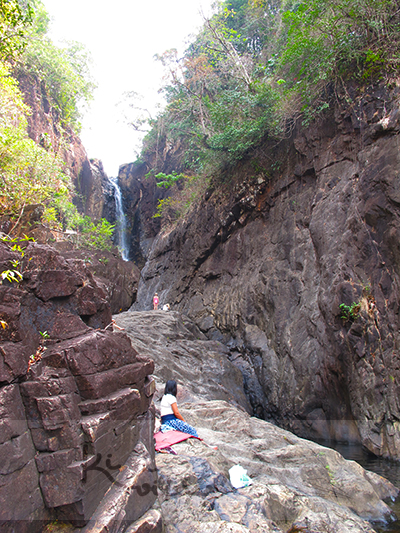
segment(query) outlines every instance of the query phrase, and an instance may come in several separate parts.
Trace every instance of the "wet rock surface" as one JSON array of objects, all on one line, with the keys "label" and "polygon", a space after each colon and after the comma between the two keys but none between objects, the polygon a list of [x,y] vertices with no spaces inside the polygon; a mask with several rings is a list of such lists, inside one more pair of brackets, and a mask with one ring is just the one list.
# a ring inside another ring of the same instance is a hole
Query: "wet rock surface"
[{"label": "wet rock surface", "polygon": [[165,196],[165,192],[162,188],[157,187],[155,178],[146,176],[151,167],[147,164],[143,163],[133,163],[120,166],[118,177],[118,182],[121,189],[124,208],[127,224],[127,234],[129,250],[129,256],[141,269],[144,265],[145,261],[155,237],[160,229],[160,221],[153,217],[158,200]]},{"label": "wet rock surface", "polygon": [[[174,312],[149,311],[143,312],[123,313],[114,317],[118,325],[130,336],[134,347],[155,360],[154,377],[157,383],[157,392],[155,398],[161,398],[165,380],[175,378],[178,382],[178,402],[180,411],[188,422],[196,427],[202,440],[190,439],[172,446],[177,455],[162,453],[156,455],[158,474],[158,503],[155,508],[162,514],[166,533],[239,532],[243,533],[301,531],[312,533],[346,532],[374,532],[370,520],[391,520],[391,511],[382,499],[395,497],[398,491],[393,485],[379,476],[365,470],[355,462],[346,460],[337,452],[302,439],[265,421],[249,416],[247,400],[239,394],[240,379],[235,368],[228,359],[226,347],[216,341],[206,340],[191,320]],[[239,463],[251,478],[252,485],[235,490],[230,481],[229,468]],[[160,404],[156,399],[155,403],[157,412]],[[219,369],[215,367],[217,356]]]},{"label": "wet rock surface", "polygon": [[0,288],[0,531],[41,532],[47,521],[64,520],[90,531],[109,531],[104,523],[123,530],[148,511],[156,497],[154,491],[144,489],[153,486],[156,479],[153,438],[154,416],[152,401],[155,385],[151,377],[154,366],[152,361],[135,350],[127,336],[122,331],[112,332],[112,315],[106,295],[82,261],[66,259],[49,246],[23,242],[23,252],[14,250],[5,243],[0,243],[0,272],[7,271],[17,260],[23,277],[20,283],[4,281]]},{"label": "wet rock surface", "polygon": [[290,139],[274,145],[267,142],[227,175],[231,186],[211,190],[199,205],[194,205],[188,217],[158,234],[147,257],[133,311],[150,309],[154,291],[158,292],[162,304],[167,303],[191,318],[208,338],[222,341],[231,350],[231,360],[243,371],[246,392],[255,414],[268,420],[275,421],[303,437],[361,443],[375,454],[400,459],[399,352],[399,239],[400,233],[399,188],[399,117],[398,90],[376,85],[359,96],[349,90],[355,104],[350,108],[338,99],[325,117],[307,127],[295,128]]}]

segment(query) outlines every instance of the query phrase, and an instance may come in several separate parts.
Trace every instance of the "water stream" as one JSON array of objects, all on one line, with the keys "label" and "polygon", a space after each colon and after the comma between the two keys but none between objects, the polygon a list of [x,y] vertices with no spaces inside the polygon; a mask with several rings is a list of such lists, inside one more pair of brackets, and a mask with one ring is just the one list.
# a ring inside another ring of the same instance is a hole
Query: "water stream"
[{"label": "water stream", "polygon": [[126,223],[126,217],[123,208],[122,194],[118,182],[118,178],[111,178],[110,180],[114,188],[115,192],[115,201],[117,224],[117,232],[118,240],[117,245],[120,251],[122,259],[125,261],[129,261],[129,247],[127,242],[126,233],[127,224]]},{"label": "water stream", "polygon": [[[319,442],[321,444],[333,448],[339,452],[344,458],[358,462],[362,466],[366,469],[374,472],[384,477],[393,483],[396,487],[400,488],[400,462],[387,460],[368,453],[365,449],[358,445],[350,445],[335,443],[337,444]],[[384,525],[373,525],[376,531],[380,533],[400,533],[400,497],[394,502],[387,502],[389,506],[397,516],[398,520]]]}]

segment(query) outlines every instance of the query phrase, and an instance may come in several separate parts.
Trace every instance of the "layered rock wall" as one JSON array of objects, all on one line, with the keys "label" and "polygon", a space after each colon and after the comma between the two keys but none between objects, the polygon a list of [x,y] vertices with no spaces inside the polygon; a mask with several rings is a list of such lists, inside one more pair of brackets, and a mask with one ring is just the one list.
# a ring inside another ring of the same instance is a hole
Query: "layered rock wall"
[{"label": "layered rock wall", "polygon": [[127,230],[129,245],[129,256],[139,267],[143,267],[147,256],[157,234],[160,229],[160,221],[153,217],[159,199],[165,195],[165,191],[157,187],[154,177],[146,177],[150,167],[145,163],[134,163],[121,166],[119,170],[118,180],[121,190],[123,199],[124,209],[127,221]]},{"label": "layered rock wall", "polygon": [[0,287],[0,410],[1,414],[0,449],[0,530],[5,531],[33,532],[42,530],[46,521],[66,520],[89,531],[122,531],[139,518],[152,506],[157,493],[153,489],[156,479],[153,436],[154,415],[151,403],[155,387],[152,375],[154,363],[133,349],[129,339],[122,331],[112,331],[112,317],[105,293],[82,261],[65,259],[55,250],[47,246],[20,243],[23,253],[0,242],[0,272],[6,272],[17,260],[24,279],[19,283],[5,281]]},{"label": "layered rock wall", "polygon": [[[224,177],[230,183],[210,191],[185,220],[160,232],[153,245],[141,278],[135,310],[150,309],[153,294],[157,290],[162,301],[190,316],[208,337],[222,341],[230,347],[232,360],[243,371],[247,393],[256,415],[276,422],[304,437],[363,443],[372,453],[400,459],[399,352],[399,330],[400,154],[399,145],[400,115],[398,90],[395,83],[390,89],[380,84],[357,96],[351,92],[335,101],[326,116],[307,127],[297,126],[287,140],[278,144],[266,143]],[[345,317],[341,303],[356,311]]]}]

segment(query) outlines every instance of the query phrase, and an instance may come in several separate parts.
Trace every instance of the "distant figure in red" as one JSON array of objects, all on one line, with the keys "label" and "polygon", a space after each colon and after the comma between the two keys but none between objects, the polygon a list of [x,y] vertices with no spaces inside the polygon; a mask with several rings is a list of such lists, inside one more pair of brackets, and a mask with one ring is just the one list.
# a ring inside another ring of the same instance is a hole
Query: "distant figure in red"
[{"label": "distant figure in red", "polygon": [[154,294],[153,301],[153,308],[154,310],[158,310],[159,300],[159,298],[157,292]]}]

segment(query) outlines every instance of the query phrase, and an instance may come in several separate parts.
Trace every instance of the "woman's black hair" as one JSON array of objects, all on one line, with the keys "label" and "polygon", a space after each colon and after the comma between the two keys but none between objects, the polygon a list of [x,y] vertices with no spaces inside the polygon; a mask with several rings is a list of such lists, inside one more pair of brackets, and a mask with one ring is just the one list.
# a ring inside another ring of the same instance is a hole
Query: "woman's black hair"
[{"label": "woman's black hair", "polygon": [[175,380],[169,380],[166,382],[164,394],[170,394],[174,396],[178,395],[177,394],[177,384]]}]

